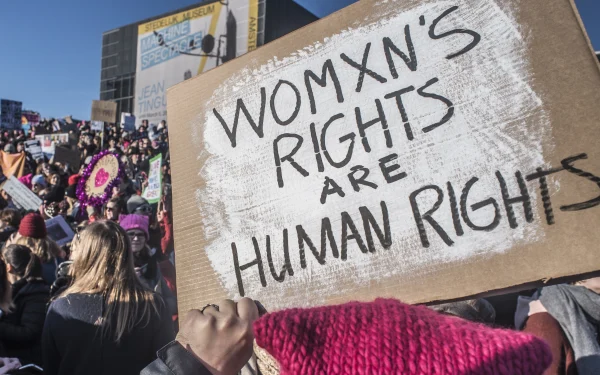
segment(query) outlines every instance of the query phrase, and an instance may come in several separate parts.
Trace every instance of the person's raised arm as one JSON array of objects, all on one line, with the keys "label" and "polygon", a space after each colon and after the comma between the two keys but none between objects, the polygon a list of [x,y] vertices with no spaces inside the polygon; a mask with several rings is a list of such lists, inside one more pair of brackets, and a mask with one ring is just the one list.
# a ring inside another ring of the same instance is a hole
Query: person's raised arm
[{"label": "person's raised arm", "polygon": [[176,375],[236,375],[248,361],[252,354],[254,336],[252,326],[259,316],[258,308],[253,300],[244,298],[237,303],[230,300],[221,301],[218,305],[210,305],[201,310],[191,310],[186,316],[182,324],[177,340],[169,344],[158,352],[158,359],[142,371],[140,375],[155,375],[169,373]]}]

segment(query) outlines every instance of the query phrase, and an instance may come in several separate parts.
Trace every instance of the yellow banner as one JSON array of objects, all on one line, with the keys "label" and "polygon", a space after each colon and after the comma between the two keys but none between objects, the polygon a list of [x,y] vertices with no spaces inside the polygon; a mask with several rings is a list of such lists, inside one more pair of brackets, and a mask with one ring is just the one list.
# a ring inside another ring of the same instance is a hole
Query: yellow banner
[{"label": "yellow banner", "polygon": [[[222,6],[220,2],[219,3],[213,4],[216,8],[217,9],[213,8],[213,12],[215,13],[212,18],[210,26],[208,32],[209,35],[215,35],[219,19]],[[198,70],[198,74],[199,74],[203,73],[206,65],[207,60],[207,56],[202,56],[200,64]]]},{"label": "yellow banner", "polygon": [[250,0],[249,3],[248,41],[248,52],[255,50],[258,46],[258,6],[259,0]]},{"label": "yellow banner", "polygon": [[143,24],[139,25],[138,30],[138,35],[140,35],[155,31],[184,21],[196,19],[212,15],[216,10],[220,10],[221,3],[217,2],[185,11],[159,19]]}]

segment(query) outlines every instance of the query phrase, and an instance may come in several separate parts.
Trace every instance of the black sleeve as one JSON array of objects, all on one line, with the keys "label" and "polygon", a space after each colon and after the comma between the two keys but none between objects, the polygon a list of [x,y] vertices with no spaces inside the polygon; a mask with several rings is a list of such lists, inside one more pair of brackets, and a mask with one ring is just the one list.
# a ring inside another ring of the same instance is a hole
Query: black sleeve
[{"label": "black sleeve", "polygon": [[47,298],[37,298],[26,302],[23,308],[19,325],[6,322],[0,322],[0,337],[4,343],[17,342],[23,344],[31,343],[32,345],[41,335],[43,330],[46,311]]},{"label": "black sleeve", "polygon": [[43,197],[43,199],[49,202],[54,202],[59,203],[64,199],[65,189],[61,186],[53,186],[50,190],[50,192]]},{"label": "black sleeve", "polygon": [[156,351],[157,351],[175,339],[174,326],[171,315],[162,299],[163,298],[157,298],[160,308],[159,313],[160,313],[156,335],[154,337],[154,347]]},{"label": "black sleeve", "polygon": [[182,375],[212,375],[210,371],[205,368],[203,364],[194,357],[192,353],[188,352],[183,346],[176,341],[173,341],[158,351],[157,355],[157,359],[144,369],[141,371],[140,375],[161,375],[165,374]]},{"label": "black sleeve", "polygon": [[53,375],[57,374],[60,366],[60,355],[53,337],[53,330],[57,319],[62,319],[59,315],[54,312],[51,307],[46,319],[44,326],[42,337],[43,368],[45,375]]}]

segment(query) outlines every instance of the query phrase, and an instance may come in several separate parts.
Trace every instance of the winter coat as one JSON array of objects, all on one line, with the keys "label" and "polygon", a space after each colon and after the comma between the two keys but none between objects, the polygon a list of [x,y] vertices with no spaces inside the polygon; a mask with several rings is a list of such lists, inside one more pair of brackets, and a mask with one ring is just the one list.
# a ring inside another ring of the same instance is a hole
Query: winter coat
[{"label": "winter coat", "polygon": [[125,375],[138,374],[141,370],[155,359],[156,352],[174,339],[173,326],[165,305],[160,298],[156,298],[160,314],[153,313],[148,324],[138,324],[129,332],[125,334],[118,343],[110,338],[102,337],[100,324],[104,307],[104,298],[98,294],[82,294],[78,293],[59,298],[50,305],[43,333],[44,375],[69,375],[74,374],[97,375]]},{"label": "winter coat", "polygon": [[146,367],[139,375],[161,375],[165,374],[180,375],[211,375],[211,372],[199,361],[195,358],[193,354],[189,352],[180,344],[175,340],[157,352],[158,359],[157,359]]},{"label": "winter coat", "polygon": [[49,301],[49,287],[43,280],[39,279],[29,281],[22,279],[13,284],[13,301],[14,307],[11,312],[6,314],[0,321],[0,340],[6,351],[5,356],[19,358],[22,364],[34,363],[38,365],[42,365],[41,346],[41,340],[46,312],[46,307]]},{"label": "winter coat", "polygon": [[41,197],[44,201],[48,203],[52,203],[54,202],[59,203],[63,201],[64,200],[65,192],[65,188],[60,185],[55,185],[51,186],[48,193]]},{"label": "winter coat", "polygon": [[0,242],[3,243],[7,241],[16,231],[17,233],[17,228],[10,226],[8,226],[0,230]]},{"label": "winter coat", "polygon": [[162,297],[171,315],[177,315],[177,302],[176,295],[171,290],[161,271],[161,268],[155,256],[153,256],[148,263],[140,278],[140,279],[144,285],[158,294]]}]

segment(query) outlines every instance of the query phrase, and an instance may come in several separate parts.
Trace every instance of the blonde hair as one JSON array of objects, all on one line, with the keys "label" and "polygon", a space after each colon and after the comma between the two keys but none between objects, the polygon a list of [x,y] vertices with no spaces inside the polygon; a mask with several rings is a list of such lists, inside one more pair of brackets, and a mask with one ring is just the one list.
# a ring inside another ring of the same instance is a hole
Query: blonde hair
[{"label": "blonde hair", "polygon": [[40,239],[28,237],[20,236],[13,243],[19,245],[23,245],[30,248],[33,253],[38,256],[43,263],[47,263],[54,260],[55,258],[59,257],[62,251],[56,242],[49,238],[48,237]]},{"label": "blonde hair", "polygon": [[74,283],[63,293],[62,297],[77,293],[90,294],[101,294],[104,298],[103,314],[101,318],[102,336],[106,338],[112,338],[115,342],[119,342],[123,335],[131,331],[139,324],[147,325],[153,313],[159,314],[157,303],[160,301],[153,292],[147,289],[142,285],[135,272],[131,247],[128,235],[119,225],[110,221],[101,220],[93,223],[80,233],[80,237],[73,244],[76,255],[71,271]]}]

